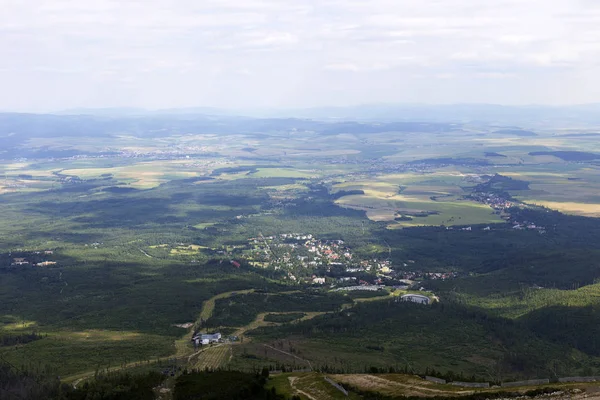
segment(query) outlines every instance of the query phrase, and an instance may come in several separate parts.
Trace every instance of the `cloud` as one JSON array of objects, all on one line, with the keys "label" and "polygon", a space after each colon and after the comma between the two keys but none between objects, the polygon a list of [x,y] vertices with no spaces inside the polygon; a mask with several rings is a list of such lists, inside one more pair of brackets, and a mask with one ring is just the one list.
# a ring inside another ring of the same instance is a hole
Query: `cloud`
[{"label": "cloud", "polygon": [[[315,105],[322,100],[338,104],[389,101],[411,101],[434,102],[453,98],[458,102],[473,100],[488,102],[516,99],[535,102],[537,87],[548,87],[542,101],[560,101],[565,84],[570,86],[571,97],[575,102],[595,101],[600,89],[600,18],[600,5],[595,0],[493,0],[478,2],[470,0],[321,0],[317,2],[306,0],[97,0],[91,1],[51,0],[22,1],[0,0],[0,85],[6,89],[0,96],[0,108],[40,109],[79,106],[110,106],[116,97],[133,106],[168,107],[192,105],[243,106]],[[489,81],[489,90],[481,93],[472,78]],[[62,88],[61,104],[50,103],[57,86]],[[89,104],[69,104],[81,100],[81,90],[98,94],[85,97]],[[15,100],[9,93],[22,90],[23,96]],[[428,86],[428,80],[444,86]]]},{"label": "cloud", "polygon": [[480,78],[493,79],[504,79],[513,78],[517,76],[513,73],[501,72],[480,72],[475,75]]},{"label": "cloud", "polygon": [[336,63],[332,64],[329,64],[324,67],[325,70],[336,71],[345,71],[358,72],[360,69],[357,65],[349,63]]}]

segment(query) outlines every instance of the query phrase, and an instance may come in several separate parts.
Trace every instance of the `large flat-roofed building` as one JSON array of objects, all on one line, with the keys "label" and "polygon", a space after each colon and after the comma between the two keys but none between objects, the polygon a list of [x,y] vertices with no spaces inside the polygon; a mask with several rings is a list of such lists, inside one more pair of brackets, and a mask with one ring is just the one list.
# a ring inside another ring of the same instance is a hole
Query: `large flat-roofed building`
[{"label": "large flat-roofed building", "polygon": [[407,294],[402,296],[401,295],[401,300],[404,301],[408,301],[421,304],[428,304],[430,303],[430,299],[426,296],[417,294]]},{"label": "large flat-roofed building", "polygon": [[196,346],[201,345],[199,344],[205,345],[213,343],[217,343],[221,340],[222,336],[221,333],[214,333],[212,334],[201,334],[195,335],[192,339]]}]

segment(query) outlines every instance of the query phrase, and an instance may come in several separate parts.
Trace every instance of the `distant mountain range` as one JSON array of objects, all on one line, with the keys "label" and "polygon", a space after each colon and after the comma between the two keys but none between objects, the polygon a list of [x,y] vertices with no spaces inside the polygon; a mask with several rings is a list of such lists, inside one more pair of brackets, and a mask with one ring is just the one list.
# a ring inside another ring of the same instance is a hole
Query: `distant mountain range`
[{"label": "distant mountain range", "polygon": [[600,124],[600,104],[588,104],[568,106],[547,106],[541,105],[519,106],[509,106],[489,104],[462,104],[440,105],[410,104],[367,104],[343,107],[325,107],[286,109],[227,109],[208,107],[197,107],[151,110],[136,108],[123,108],[77,109],[65,110],[55,113],[62,115],[128,116],[195,116],[243,116],[255,118],[299,118],[304,119],[396,122],[403,121],[502,124],[514,124],[522,126],[537,127],[557,124],[574,127]]}]

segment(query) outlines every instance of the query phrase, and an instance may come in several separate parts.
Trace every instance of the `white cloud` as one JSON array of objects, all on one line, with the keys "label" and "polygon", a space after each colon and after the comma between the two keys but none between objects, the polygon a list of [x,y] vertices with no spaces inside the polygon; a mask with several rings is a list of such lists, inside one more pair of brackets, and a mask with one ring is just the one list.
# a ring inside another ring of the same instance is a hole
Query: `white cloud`
[{"label": "white cloud", "polygon": [[349,63],[335,63],[333,64],[329,64],[324,67],[326,70],[335,71],[347,71],[356,72],[360,71],[360,69],[357,65]]},{"label": "white cloud", "polygon": [[[327,102],[339,104],[391,101],[456,101],[509,102],[562,101],[564,87],[570,85],[570,99],[575,102],[600,101],[594,97],[600,90],[600,4],[594,0],[492,0],[477,2],[470,0],[293,0],[105,0],[83,1],[61,0],[0,0],[0,87],[0,109],[53,109],[65,107],[127,105],[153,107],[169,107],[199,105],[232,106],[309,106]],[[472,78],[487,82],[483,92]],[[544,96],[537,96],[536,89],[546,87]],[[59,100],[53,94],[59,86],[62,92]],[[124,104],[112,104],[117,99]]]},{"label": "white cloud", "polygon": [[435,73],[433,77],[437,79],[447,80],[452,79],[453,79],[457,76],[455,74],[451,73]]},{"label": "white cloud", "polygon": [[480,73],[476,73],[477,77],[491,79],[505,79],[517,77],[514,73],[498,72],[478,72]]}]

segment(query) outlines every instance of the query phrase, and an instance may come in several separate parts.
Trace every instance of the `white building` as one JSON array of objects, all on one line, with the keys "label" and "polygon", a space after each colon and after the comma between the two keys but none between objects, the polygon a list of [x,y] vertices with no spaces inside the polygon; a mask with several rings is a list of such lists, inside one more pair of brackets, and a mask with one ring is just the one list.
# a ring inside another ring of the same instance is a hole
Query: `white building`
[{"label": "white building", "polygon": [[401,300],[404,301],[408,301],[421,304],[428,304],[430,303],[430,299],[426,296],[421,295],[417,294],[408,294],[401,296]]},{"label": "white building", "polygon": [[222,337],[220,333],[216,333],[212,334],[201,334],[194,337],[191,339],[195,342],[196,346],[200,343],[203,345],[207,345],[213,343],[218,343],[221,339]]}]

